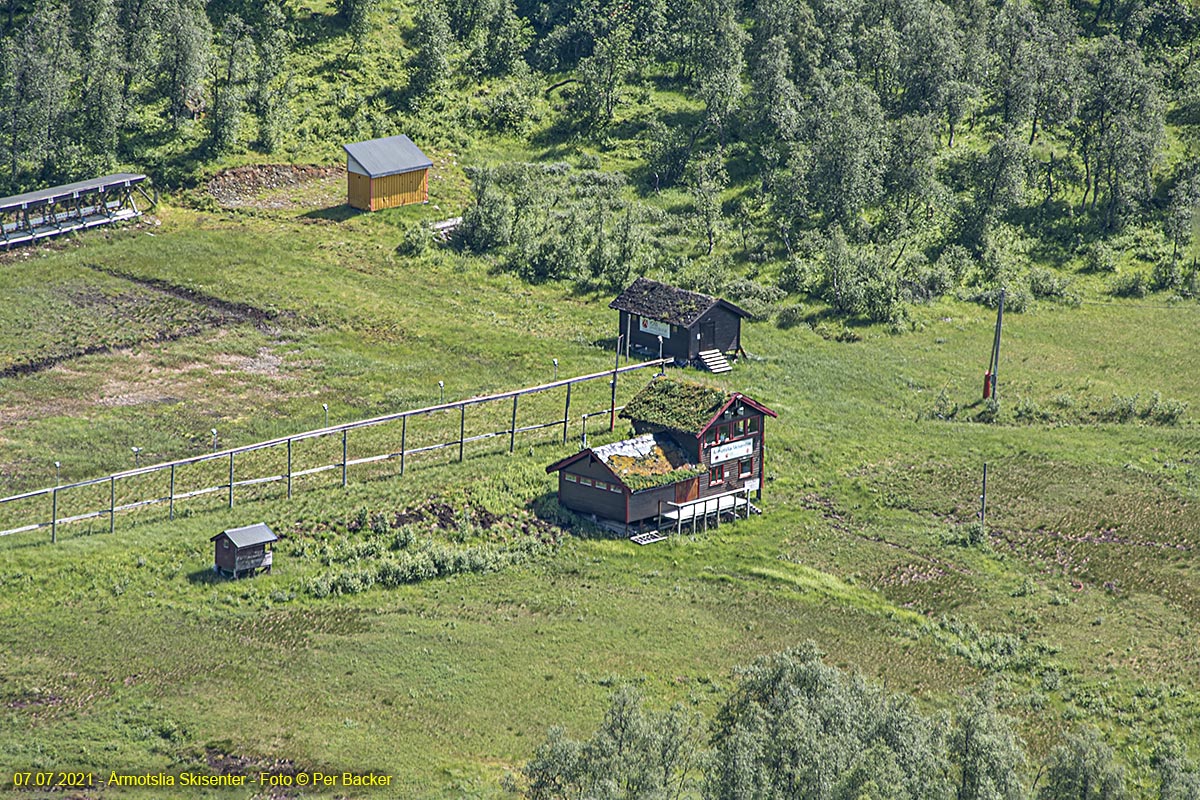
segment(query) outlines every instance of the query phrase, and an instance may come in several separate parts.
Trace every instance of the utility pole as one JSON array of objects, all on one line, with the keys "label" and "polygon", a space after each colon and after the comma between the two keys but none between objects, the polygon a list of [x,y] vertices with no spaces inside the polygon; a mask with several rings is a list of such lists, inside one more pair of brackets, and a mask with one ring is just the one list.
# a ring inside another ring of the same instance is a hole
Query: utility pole
[{"label": "utility pole", "polygon": [[1006,291],[1001,288],[999,297],[994,336],[993,348],[987,374],[988,384],[985,388],[984,400],[990,397],[998,402],[998,369],[1005,298]]}]

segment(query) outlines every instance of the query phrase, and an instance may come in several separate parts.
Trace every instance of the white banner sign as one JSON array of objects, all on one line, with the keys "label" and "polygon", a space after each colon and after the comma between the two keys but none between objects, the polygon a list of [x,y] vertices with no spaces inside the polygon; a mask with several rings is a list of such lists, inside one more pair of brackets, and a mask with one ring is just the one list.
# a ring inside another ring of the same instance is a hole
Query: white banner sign
[{"label": "white banner sign", "polygon": [[744,489],[750,491],[758,491],[760,488],[760,479],[754,478],[755,479],[745,480],[743,487]]},{"label": "white banner sign", "polygon": [[710,464],[715,465],[736,459],[745,458],[752,455],[754,447],[754,442],[753,438],[749,438],[713,447],[710,451]]},{"label": "white banner sign", "polygon": [[665,339],[669,339],[671,326],[666,323],[641,317],[639,317],[639,330],[644,333],[661,336]]}]

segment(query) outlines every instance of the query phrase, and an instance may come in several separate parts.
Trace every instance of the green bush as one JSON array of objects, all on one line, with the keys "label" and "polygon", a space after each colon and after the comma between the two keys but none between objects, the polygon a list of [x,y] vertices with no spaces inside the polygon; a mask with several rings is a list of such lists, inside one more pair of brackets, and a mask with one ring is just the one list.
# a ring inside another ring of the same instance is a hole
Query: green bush
[{"label": "green bush", "polygon": [[1050,269],[1035,267],[1029,271],[1029,279],[1030,291],[1035,298],[1042,298],[1078,301],[1079,298],[1068,292],[1071,282],[1069,278],[1056,276]]},{"label": "green bush", "polygon": [[1120,396],[1114,394],[1108,407],[1101,412],[1102,418],[1112,421],[1124,423],[1138,417],[1138,402],[1140,398],[1139,393],[1131,396]]},{"label": "green bush", "polygon": [[942,535],[942,543],[963,547],[977,547],[988,543],[988,534],[985,525],[977,520],[957,525],[951,528]]},{"label": "green bush", "polygon": [[943,388],[935,399],[932,407],[925,416],[929,419],[946,421],[954,419],[957,415],[959,411],[959,405],[952,400],[947,390]]},{"label": "green bush", "polygon": [[906,294],[911,302],[927,302],[942,296],[956,287],[960,279],[955,274],[953,265],[940,258],[932,264],[925,263],[914,268],[912,281],[906,282]]},{"label": "green bush", "polygon": [[942,250],[935,262],[935,266],[939,271],[949,275],[955,285],[961,284],[968,273],[977,264],[968,249],[958,244],[951,244]]},{"label": "green bush", "polygon": [[726,298],[738,305],[750,314],[751,318],[757,321],[768,319],[776,311],[778,301],[787,295],[785,291],[777,287],[765,285],[749,279],[739,278],[726,285],[723,293]]},{"label": "green bush", "polygon": [[[1022,313],[1027,310],[1031,300],[1030,292],[1020,287],[1008,286],[1005,290],[1005,312]],[[1001,288],[997,287],[975,293],[967,298],[972,302],[978,303],[989,308],[998,308]]]},{"label": "green bush", "polygon": [[777,315],[776,322],[777,326],[782,329],[790,329],[804,322],[806,314],[806,310],[804,306],[800,304],[791,304],[780,309]]},{"label": "green bush", "polygon": [[1145,297],[1149,289],[1149,283],[1144,275],[1140,271],[1117,277],[1113,282],[1110,291],[1112,295],[1119,297],[1140,298]]},{"label": "green bush", "polygon": [[819,280],[819,273],[811,261],[793,255],[784,265],[781,271],[777,282],[780,289],[787,294],[811,292]]},{"label": "green bush", "polygon": [[1151,274],[1150,285],[1154,291],[1176,290],[1183,285],[1183,272],[1178,259],[1170,256],[1164,256],[1156,261]]},{"label": "green bush", "polygon": [[396,248],[397,254],[404,256],[417,256],[427,251],[433,241],[433,235],[429,226],[423,223],[415,223],[405,228],[400,241]]},{"label": "green bush", "polygon": [[975,418],[977,422],[989,423],[993,422],[998,418],[1000,409],[999,403],[993,396],[984,401],[982,406]]},{"label": "green bush", "polygon": [[1033,399],[1025,397],[1020,397],[1014,409],[1014,416],[1016,419],[1028,422],[1037,422],[1049,420],[1050,415],[1042,410]]},{"label": "green bush", "polygon": [[1103,242],[1098,241],[1091,244],[1084,253],[1084,269],[1089,272],[1104,272],[1113,273],[1117,272],[1118,267],[1116,254],[1113,249]]}]

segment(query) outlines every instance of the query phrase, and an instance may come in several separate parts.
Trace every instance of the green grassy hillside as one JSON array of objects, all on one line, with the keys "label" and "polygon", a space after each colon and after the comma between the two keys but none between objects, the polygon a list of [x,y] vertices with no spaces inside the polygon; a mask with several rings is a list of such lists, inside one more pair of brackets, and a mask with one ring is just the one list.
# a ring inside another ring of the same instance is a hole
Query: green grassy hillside
[{"label": "green grassy hillside", "polygon": [[[158,508],[119,517],[115,535],[105,521],[63,526],[56,547],[40,532],[0,540],[0,615],[8,642],[0,671],[0,761],[14,770],[218,771],[230,755],[250,766],[394,774],[401,797],[504,796],[499,779],[524,761],[551,723],[582,733],[597,721],[611,686],[631,681],[659,700],[679,699],[711,711],[734,666],[811,638],[837,663],[944,708],[966,687],[997,678],[1006,710],[1018,717],[1031,754],[1040,759],[1059,731],[1086,720],[1099,725],[1147,788],[1152,744],[1169,732],[1197,748],[1196,613],[1200,436],[1191,407],[1171,426],[1136,414],[1119,423],[1119,398],[1188,400],[1197,396],[1189,343],[1197,306],[1091,296],[1078,308],[1043,303],[1006,319],[999,414],[989,423],[978,392],[992,337],[992,312],[949,299],[916,308],[906,333],[863,327],[859,342],[823,338],[813,327],[750,323],[743,336],[751,356],[716,384],[757,397],[780,413],[770,429],[764,516],[649,547],[573,534],[504,569],[321,598],[313,586],[374,558],[354,517],[414,509],[434,498],[463,516],[452,524],[417,523],[417,535],[463,546],[495,540],[462,509],[548,514],[553,481],[541,468],[572,448],[533,438],[513,455],[480,447],[461,465],[430,455],[406,472],[352,472],[348,489],[317,475],[289,502],[267,488],[240,498],[231,512],[216,498],[184,502],[174,523]],[[407,221],[439,213],[428,207],[312,223],[299,212],[199,213],[166,206],[159,226],[94,235],[5,264],[9,363],[55,355],[58,365],[0,381],[4,394],[3,471],[7,493],[52,482],[54,459],[72,480],[130,466],[128,447],[137,442],[154,461],[204,451],[216,426],[226,447],[321,425],[321,402],[337,421],[432,403],[442,379],[449,399],[547,381],[555,357],[564,376],[607,368],[615,322],[604,295],[579,295],[554,282],[531,287],[443,247],[413,259],[393,252]],[[235,583],[210,581],[209,535],[260,518],[285,534],[272,575]],[[990,467],[987,543],[949,544],[975,512],[983,461]],[[66,328],[119,349],[73,357]],[[53,313],[79,322],[59,330],[12,323]],[[139,308],[139,327],[118,323],[114,308]],[[100,796],[160,796],[151,790],[121,789]],[[164,292],[166,284],[190,290],[190,301]]]},{"label": "green grassy hillside", "polygon": [[[1200,515],[1196,120],[1194,49],[1200,18],[1186,3],[1149,12],[1136,4],[825,3],[641,4],[635,20],[618,3],[162,2],[164,22],[133,19],[130,4],[12,1],[0,25],[0,110],[12,112],[0,143],[0,183],[16,190],[123,167],[148,171],[165,200],[144,222],[0,255],[0,496],[98,476],[172,459],[227,448],[317,428],[340,422],[549,382],[612,367],[617,322],[607,302],[636,273],[727,296],[755,312],[742,331],[747,354],[730,375],[683,374],[770,405],[763,516],[639,548],[558,510],[546,465],[575,451],[580,428],[493,440],[411,458],[403,476],[396,460],[303,478],[289,501],[279,483],[240,488],[232,510],[221,492],[120,514],[113,534],[104,518],[0,538],[0,783],[8,797],[161,798],[162,788],[104,786],[110,774],[379,773],[393,777],[390,788],[187,788],[190,797],[516,797],[504,780],[530,758],[552,724],[580,739],[594,729],[615,686],[635,683],[657,708],[678,701],[712,718],[741,665],[812,639],[827,657],[936,713],[954,708],[965,691],[988,684],[1017,724],[1029,756],[1028,787],[1064,731],[1095,725],[1127,768],[1135,797],[1159,797],[1152,753],[1172,737],[1200,758]],[[341,142],[407,132],[433,160],[429,205],[361,215],[344,205]],[[281,535],[273,573],[237,583],[212,579],[210,535],[261,519]],[[997,405],[980,399],[1000,288],[1008,291]],[[94,783],[71,794],[12,787],[19,772],[84,771]],[[0,530],[47,517],[48,498],[0,507]],[[354,433],[351,457],[397,448],[394,427]],[[60,516],[106,505],[107,486],[63,495]],[[609,388],[600,380],[573,395],[572,416],[606,407]],[[332,437],[297,448],[304,467],[341,458]],[[521,401],[530,424],[562,413],[558,394]],[[426,224],[464,214],[467,223],[451,243],[432,243]],[[458,424],[445,416],[414,422],[410,447]],[[118,504],[163,490],[149,477],[119,484]],[[225,481],[222,463],[188,472],[189,489]],[[508,425],[506,407],[469,418],[479,433]],[[989,466],[987,528],[975,527],[984,462]],[[159,80],[173,53],[205,68]],[[278,451],[238,463],[278,472]],[[591,444],[626,435],[594,423]],[[622,402],[645,378],[627,377],[617,387]]]}]

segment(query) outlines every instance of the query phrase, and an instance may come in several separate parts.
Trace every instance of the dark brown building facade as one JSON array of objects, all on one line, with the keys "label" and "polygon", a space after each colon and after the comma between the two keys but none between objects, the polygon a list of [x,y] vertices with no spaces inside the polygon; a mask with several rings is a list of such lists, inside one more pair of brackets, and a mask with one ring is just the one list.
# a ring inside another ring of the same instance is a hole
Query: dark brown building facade
[{"label": "dark brown building facade", "polygon": [[582,451],[545,468],[559,474],[558,496],[561,504],[575,511],[630,525],[659,516],[681,504],[741,491],[761,493],[764,470],[764,425],[766,417],[777,417],[774,411],[739,393],[727,394],[702,385],[659,376],[630,401],[620,416],[631,420],[638,437]]},{"label": "dark brown building facade", "polygon": [[264,523],[258,523],[245,527],[226,530],[210,539],[214,544],[214,571],[221,575],[234,578],[255,574],[262,569],[270,573],[273,561],[271,546],[278,539]]},{"label": "dark brown building facade", "polygon": [[685,290],[645,278],[638,278],[609,305],[620,312],[619,333],[626,338],[631,347],[654,355],[658,354],[658,337],[662,335],[662,355],[687,362],[696,360],[701,351],[715,350],[724,353],[742,352],[741,321],[750,314],[725,300]]}]

